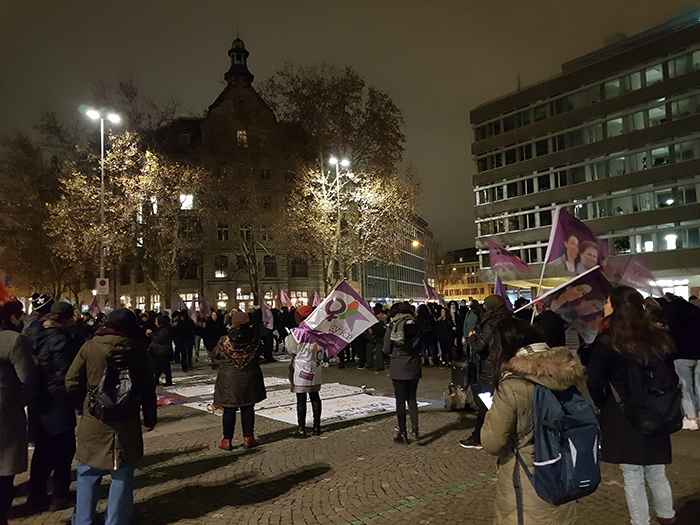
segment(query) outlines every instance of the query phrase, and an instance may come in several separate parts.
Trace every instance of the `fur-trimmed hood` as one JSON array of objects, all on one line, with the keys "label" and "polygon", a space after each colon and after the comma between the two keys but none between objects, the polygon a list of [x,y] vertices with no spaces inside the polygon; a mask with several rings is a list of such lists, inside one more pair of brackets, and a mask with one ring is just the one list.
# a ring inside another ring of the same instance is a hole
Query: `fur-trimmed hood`
[{"label": "fur-trimmed hood", "polygon": [[549,348],[544,342],[519,350],[516,355],[503,365],[503,373],[523,376],[552,390],[563,390],[573,385],[579,385],[585,382],[585,369],[578,358],[571,353],[568,348],[564,347]]}]

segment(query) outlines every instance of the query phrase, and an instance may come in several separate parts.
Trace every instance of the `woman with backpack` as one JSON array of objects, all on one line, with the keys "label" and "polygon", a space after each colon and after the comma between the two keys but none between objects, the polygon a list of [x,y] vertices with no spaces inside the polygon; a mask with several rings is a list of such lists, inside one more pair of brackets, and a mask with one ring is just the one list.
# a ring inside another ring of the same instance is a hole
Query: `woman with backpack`
[{"label": "woman with backpack", "polygon": [[415,440],[419,440],[417,399],[416,398],[418,383],[422,375],[419,339],[419,329],[413,314],[413,307],[407,302],[395,304],[391,307],[384,342],[384,353],[390,355],[390,377],[393,383],[396,401],[396,408],[398,423],[398,432],[394,439],[397,444],[410,444],[406,430],[406,403],[408,407],[412,426],[412,434]]},{"label": "woman with backpack", "polygon": [[[659,327],[644,309],[642,296],[632,288],[624,286],[613,289],[605,304],[602,330],[593,343],[588,371],[588,386],[592,398],[601,411],[602,443],[602,461],[620,465],[624,479],[625,491],[632,525],[647,525],[650,518],[645,482],[649,485],[658,523],[671,524],[676,522],[671,489],[665,474],[665,465],[672,462],[670,432],[661,432],[653,435],[639,431],[640,421],[633,421],[628,410],[644,393],[642,384],[632,378],[641,377],[633,372],[645,366],[654,367],[656,378],[666,377],[671,386],[677,388],[678,382],[672,367],[664,362],[675,348],[666,329]],[[682,420],[678,409],[679,427]]]},{"label": "woman with backpack", "polygon": [[[533,439],[535,427],[533,413],[533,396],[536,383],[552,390],[564,390],[576,384],[585,389],[585,370],[578,360],[566,347],[550,348],[544,342],[544,336],[538,329],[519,319],[511,317],[500,321],[493,330],[490,341],[490,356],[494,369],[494,382],[493,403],[487,414],[480,434],[483,449],[490,454],[498,457],[498,476],[496,484],[495,513],[494,524],[527,524],[550,525],[571,524],[576,522],[577,512],[575,501],[555,506],[540,498],[520,465],[513,449],[514,443],[529,472],[533,472],[535,447]],[[519,477],[519,489],[514,482],[515,474]]]}]

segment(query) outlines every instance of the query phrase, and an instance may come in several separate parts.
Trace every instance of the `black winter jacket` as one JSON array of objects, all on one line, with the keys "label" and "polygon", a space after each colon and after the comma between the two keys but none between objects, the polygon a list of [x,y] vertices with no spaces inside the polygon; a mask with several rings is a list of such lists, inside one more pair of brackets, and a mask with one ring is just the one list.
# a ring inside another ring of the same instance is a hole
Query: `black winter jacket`
[{"label": "black winter jacket", "polygon": [[161,326],[153,330],[150,335],[151,339],[151,354],[159,357],[170,356],[172,352],[173,334],[172,328],[169,326]]}]

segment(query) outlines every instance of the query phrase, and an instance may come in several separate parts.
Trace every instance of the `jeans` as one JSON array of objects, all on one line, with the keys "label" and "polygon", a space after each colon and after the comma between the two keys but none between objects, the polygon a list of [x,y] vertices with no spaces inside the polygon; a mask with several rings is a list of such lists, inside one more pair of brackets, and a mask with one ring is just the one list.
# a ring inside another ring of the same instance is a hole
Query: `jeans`
[{"label": "jeans", "polygon": [[32,458],[29,485],[30,498],[39,502],[47,496],[47,484],[49,476],[53,472],[52,494],[56,498],[68,498],[71,479],[71,463],[76,450],[74,428],[50,437],[43,428],[39,428],[35,437],[35,450]]},{"label": "jeans", "polygon": [[410,380],[392,380],[394,388],[396,401],[396,405],[399,433],[406,434],[406,405],[407,403],[412,426],[413,433],[418,435],[418,411],[416,395],[419,379],[414,379]]},{"label": "jeans", "polygon": [[[298,425],[300,428],[305,427],[307,410],[307,393],[296,393],[297,405],[297,413]],[[313,417],[313,423],[314,427],[320,425],[322,406],[319,392],[310,392],[308,395],[311,401]]]},{"label": "jeans", "polygon": [[76,503],[72,518],[72,525],[92,525],[95,516],[97,503],[99,498],[99,488],[103,476],[110,475],[111,479],[109,490],[107,510],[105,514],[105,525],[128,525],[133,506],[133,487],[134,465],[123,465],[115,470],[96,469],[79,462],[77,468],[77,490]]},{"label": "jeans", "polygon": [[700,367],[697,360],[681,359],[674,360],[675,371],[679,377],[682,391],[682,399],[681,403],[686,417],[692,419],[696,418],[700,413]]},{"label": "jeans", "polygon": [[224,439],[232,440],[233,438],[236,420],[236,413],[239,408],[241,412],[241,424],[244,437],[253,437],[254,433],[254,405],[245,405],[247,406],[235,407],[224,407],[222,424],[223,428],[223,435]]},{"label": "jeans", "polygon": [[385,369],[384,362],[383,344],[383,340],[379,340],[373,344],[373,350],[375,358],[374,366],[377,371],[381,371]]},{"label": "jeans", "polygon": [[201,340],[201,336],[195,334],[194,339],[194,343],[195,357],[196,361],[199,361],[200,352]]},{"label": "jeans", "polygon": [[649,486],[656,515],[662,518],[673,518],[675,514],[673,504],[671,488],[665,474],[665,465],[644,465],[620,464],[624,479],[624,487],[632,525],[648,525],[650,521],[649,508],[645,486],[645,478]]}]

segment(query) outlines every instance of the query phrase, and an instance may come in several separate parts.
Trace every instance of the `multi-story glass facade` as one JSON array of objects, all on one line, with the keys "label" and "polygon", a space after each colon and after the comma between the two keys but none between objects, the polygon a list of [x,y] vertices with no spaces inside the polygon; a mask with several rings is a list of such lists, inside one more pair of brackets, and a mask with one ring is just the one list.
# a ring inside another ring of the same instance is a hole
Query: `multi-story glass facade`
[{"label": "multi-story glass facade", "polygon": [[695,12],[562,65],[562,74],[481,105],[470,113],[475,138],[471,149],[478,169],[473,181],[476,200],[477,245],[481,267],[489,267],[486,239],[492,235],[511,248],[520,249],[520,256],[528,263],[543,262],[555,208],[562,205],[608,242],[611,255],[640,254],[657,276],[687,281],[691,285],[699,285],[700,265],[700,37],[700,17]]}]

